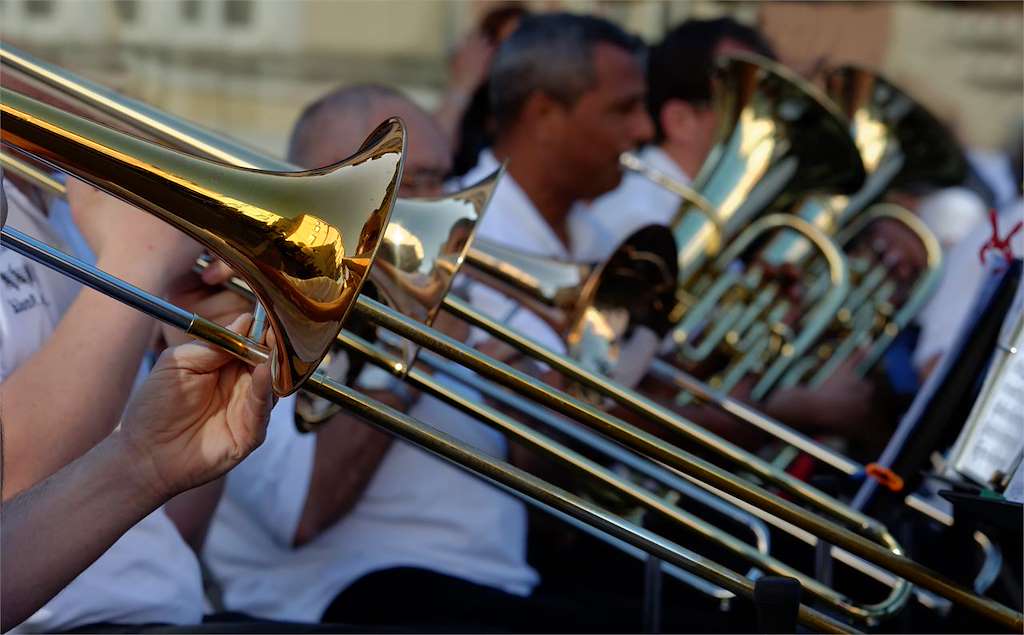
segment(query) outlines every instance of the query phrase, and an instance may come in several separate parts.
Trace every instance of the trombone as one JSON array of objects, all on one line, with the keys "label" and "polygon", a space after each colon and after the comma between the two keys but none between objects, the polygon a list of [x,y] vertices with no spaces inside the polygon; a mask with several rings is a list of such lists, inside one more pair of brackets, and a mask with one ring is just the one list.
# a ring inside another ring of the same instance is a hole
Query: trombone
[{"label": "trombone", "polygon": [[[814,516],[806,515],[802,510],[755,487],[743,483],[722,470],[679,451],[608,416],[589,405],[547,388],[505,365],[486,359],[455,340],[426,331],[418,322],[395,313],[378,303],[363,297],[355,301],[356,311],[373,322],[386,327],[424,347],[441,351],[476,371],[518,388],[542,402],[608,432],[635,447],[650,450],[660,459],[741,498],[763,507],[799,526],[814,532],[892,570],[898,574],[921,582],[1012,626],[1019,623],[1020,616],[996,604],[958,588],[928,571],[853,533]],[[468,460],[471,467],[478,468],[501,483],[521,486],[521,490],[552,504],[580,519],[600,526],[650,552],[653,548],[660,557],[667,553],[665,549],[622,529],[621,521],[610,526],[605,520],[597,520],[591,507],[578,507],[574,498],[567,504],[565,492],[537,490],[536,483],[521,479],[524,475],[506,470],[503,464],[475,457],[464,448],[445,440],[433,446],[433,450],[451,458]],[[363,402],[356,405],[356,412],[423,444],[423,432],[406,428],[407,418],[391,416],[394,412],[377,410]],[[692,564],[694,560],[682,560],[678,552],[673,552],[665,559],[691,570],[697,569],[731,590],[749,594],[749,581],[735,579],[735,574],[709,571]],[[347,406],[355,400],[339,384],[327,382],[317,375],[318,381],[311,384],[315,392],[338,398]],[[251,346],[245,342],[239,347],[237,338],[220,334],[215,339],[233,346],[243,354],[251,354]],[[481,325],[480,318],[459,308],[459,302],[448,298],[445,302],[446,307],[453,306]],[[41,115],[46,108],[19,98],[18,102]],[[572,362],[565,361],[555,367],[572,368]],[[48,158],[59,164],[57,154],[49,153]],[[86,122],[78,120],[75,125],[81,131]],[[191,322],[178,319],[175,323],[187,326]],[[874,524],[866,519],[865,524],[870,528]],[[818,494],[817,501],[826,498]],[[16,112],[6,105],[9,113]]]}]

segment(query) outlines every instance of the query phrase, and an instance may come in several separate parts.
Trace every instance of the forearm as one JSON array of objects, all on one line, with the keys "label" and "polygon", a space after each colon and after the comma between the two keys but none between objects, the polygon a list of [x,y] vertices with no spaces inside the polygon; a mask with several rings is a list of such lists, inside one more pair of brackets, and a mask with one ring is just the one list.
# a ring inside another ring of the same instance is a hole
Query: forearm
[{"label": "forearm", "polygon": [[0,394],[5,432],[5,455],[2,495],[5,500],[38,482],[81,455],[110,433],[117,423],[128,397],[151,333],[152,320],[92,290],[84,289],[69,309],[45,345],[0,384]]},{"label": "forearm", "polygon": [[[318,431],[312,477],[301,517],[294,536],[295,547],[306,544],[346,515],[360,498],[390,447],[394,437],[345,412],[336,415]],[[405,409],[400,400],[387,393],[376,393],[373,397],[399,409]]]},{"label": "forearm", "polygon": [[139,473],[120,439],[120,435],[116,433],[85,455],[30,490],[3,504],[2,545],[2,630],[6,631],[29,617],[100,556],[126,531],[160,505],[162,494]]}]

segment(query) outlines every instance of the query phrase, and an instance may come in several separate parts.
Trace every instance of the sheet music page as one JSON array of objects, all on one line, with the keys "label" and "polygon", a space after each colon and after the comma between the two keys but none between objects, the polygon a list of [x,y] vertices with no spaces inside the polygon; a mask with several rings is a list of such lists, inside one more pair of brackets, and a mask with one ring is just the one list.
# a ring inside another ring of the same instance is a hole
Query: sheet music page
[{"label": "sheet music page", "polygon": [[997,350],[992,372],[973,410],[965,431],[967,436],[958,443],[961,449],[954,466],[956,470],[980,483],[988,484],[997,471],[1005,474],[1010,469],[1024,446],[1024,329],[1022,325],[1021,304],[1022,294],[1018,293],[1014,306],[999,341],[1002,348]]},{"label": "sheet music page", "polygon": [[1024,503],[1024,467],[1018,467],[1010,481],[1004,495],[1007,500],[1018,503]]}]

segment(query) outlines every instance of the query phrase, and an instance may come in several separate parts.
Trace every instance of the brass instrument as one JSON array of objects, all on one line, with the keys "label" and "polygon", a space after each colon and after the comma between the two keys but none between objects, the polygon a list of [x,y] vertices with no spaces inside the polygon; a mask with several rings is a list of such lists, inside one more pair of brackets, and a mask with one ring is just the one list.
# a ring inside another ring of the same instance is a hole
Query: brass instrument
[{"label": "brass instrument", "polygon": [[[423,346],[446,354],[470,368],[517,389],[554,408],[607,433],[737,497],[757,505],[889,569],[963,603],[1014,628],[1021,623],[1020,615],[965,591],[913,563],[846,530],[833,525],[736,478],[722,470],[679,451],[579,401],[545,387],[501,363],[484,358],[455,340],[431,333],[415,321],[398,314],[369,299],[359,298],[355,304],[359,314]],[[751,583],[731,573],[683,556],[680,549],[608,515],[562,491],[539,484],[535,479],[498,461],[481,456],[395,412],[364,398],[317,373],[305,386],[322,395],[337,399],[355,412],[453,461],[581,519],[596,525],[640,547],[739,593],[749,594]],[[218,342],[233,347],[237,354],[259,360],[267,354],[252,342],[204,323],[198,317],[137,301],[137,306],[147,306],[148,312],[179,325],[200,324],[191,331],[212,332]],[[613,392],[639,408],[651,408],[632,398],[626,390],[582,372],[560,356],[544,351],[545,360],[564,372],[574,372],[604,390]],[[460,303],[448,297],[444,306],[472,320],[475,324],[487,326],[488,321]],[[800,616],[817,628],[831,628],[835,626],[804,606]],[[13,239],[17,234],[5,230],[4,235],[14,247],[38,257],[46,250],[32,249]],[[820,503],[828,498],[795,484],[793,491]],[[105,284],[79,271],[77,275],[105,288],[124,291],[124,285]],[[879,531],[869,520],[857,525]],[[47,158],[57,163],[58,153],[52,152]],[[727,444],[721,443],[727,455],[733,451]],[[718,444],[707,436],[710,446]],[[733,454],[734,458],[747,459],[740,454]],[[139,295],[121,293],[125,298]],[[762,472],[753,461],[753,470]],[[537,353],[527,345],[524,349]]]},{"label": "brass instrument", "polygon": [[[800,213],[807,216],[826,217],[839,229],[837,240],[849,254],[854,274],[854,288],[839,314],[836,322],[813,354],[797,362],[782,379],[782,386],[809,381],[813,385],[819,384],[858,347],[869,346],[868,352],[857,371],[864,375],[875,365],[893,339],[921,309],[938,283],[941,264],[941,248],[931,231],[911,213],[892,204],[869,206],[887,191],[917,184],[948,186],[963,182],[968,165],[962,151],[948,130],[925,108],[882,76],[863,68],[847,66],[832,71],[826,79],[829,94],[850,117],[852,131],[870,174],[864,189],[848,199],[838,198],[825,204],[832,212],[822,211],[822,201],[809,200]],[[886,264],[867,254],[851,252],[870,227],[881,219],[899,223],[918,239],[926,253],[927,265],[899,304],[892,298],[897,291]]]},{"label": "brass instrument", "polygon": [[[865,170],[849,134],[846,119],[823,93],[780,65],[755,55],[722,56],[714,80],[715,107],[720,121],[716,144],[691,187],[686,187],[644,165],[630,154],[620,158],[624,168],[638,173],[679,195],[683,200],[671,226],[679,248],[678,302],[669,319],[680,362],[688,365],[706,360],[717,350],[725,350],[732,363],[711,381],[714,386],[727,391],[747,374],[760,374],[770,365],[786,365],[809,349],[840,307],[848,291],[848,272],[845,259],[820,227],[788,214],[763,214],[782,211],[809,194],[832,191],[853,192],[863,184]],[[803,329],[788,329],[782,321],[786,311],[770,308],[781,286],[767,275],[757,255],[743,272],[734,263],[772,234],[797,234],[806,246],[821,252],[828,269],[821,292],[815,296]]]},{"label": "brass instrument", "polygon": [[[323,179],[319,170],[302,175],[237,169],[193,157],[103,127],[5,89],[2,90],[3,142],[142,207],[196,237],[214,253],[239,270],[249,272],[267,257],[266,251],[237,249],[239,240],[223,227],[225,215],[245,215],[241,225],[254,234],[256,226],[245,218],[267,218],[265,241],[275,240],[279,215],[260,206],[283,203],[267,190],[266,183],[278,185],[288,179]],[[652,554],[739,594],[752,595],[754,585],[748,580],[544,482],[504,462],[496,460],[340,384],[315,370],[301,386],[350,409],[353,413],[503,487],[586,522]],[[277,358],[276,351],[172,305],[63,254],[9,227],[2,228],[3,245],[80,281],[150,315],[220,347],[253,365]],[[389,213],[403,150],[400,124],[388,122],[383,147],[399,156],[386,164],[395,180],[370,184],[382,186],[387,205],[369,214]],[[360,299],[365,315],[394,317],[404,328],[447,344],[446,338],[435,336],[413,319],[402,316],[367,298]],[[286,290],[295,286],[285,272],[298,270],[291,260],[305,261],[309,257],[298,249],[281,250],[273,275],[263,274]],[[814,629],[832,632],[844,631],[844,626],[804,605],[800,609],[800,619]],[[182,207],[181,216],[167,208],[201,194],[210,212],[204,217],[198,204]],[[278,303],[268,311],[270,328],[277,329],[281,319],[272,312],[288,306]],[[261,298],[269,293],[256,285],[264,279],[246,275],[245,280]],[[215,179],[224,182],[227,192],[215,190]],[[295,184],[287,182],[286,193],[296,194]],[[384,226],[379,224],[375,239],[380,242]],[[228,234],[218,240],[213,228]],[[352,219],[338,219],[339,224],[351,225]],[[178,167],[187,178],[170,170]],[[250,178],[243,189],[238,181]],[[496,361],[483,361],[501,368]]]}]

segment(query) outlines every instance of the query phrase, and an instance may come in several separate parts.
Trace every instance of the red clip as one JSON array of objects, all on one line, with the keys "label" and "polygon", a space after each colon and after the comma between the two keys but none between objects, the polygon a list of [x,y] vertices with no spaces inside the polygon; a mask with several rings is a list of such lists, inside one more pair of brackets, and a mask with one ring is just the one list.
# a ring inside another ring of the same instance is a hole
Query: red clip
[{"label": "red clip", "polygon": [[874,463],[870,463],[865,468],[865,473],[884,487],[895,493],[900,492],[904,487],[904,480],[898,475],[887,467]]},{"label": "red clip", "polygon": [[996,210],[994,208],[989,210],[989,217],[992,229],[992,235],[989,240],[982,246],[979,252],[979,258],[982,264],[986,264],[986,256],[989,251],[996,251],[1000,252],[1007,263],[1011,262],[1014,257],[1011,240],[1016,233],[1021,230],[1024,225],[1024,221],[1018,221],[1009,231],[1005,237],[999,238],[998,217]]}]

